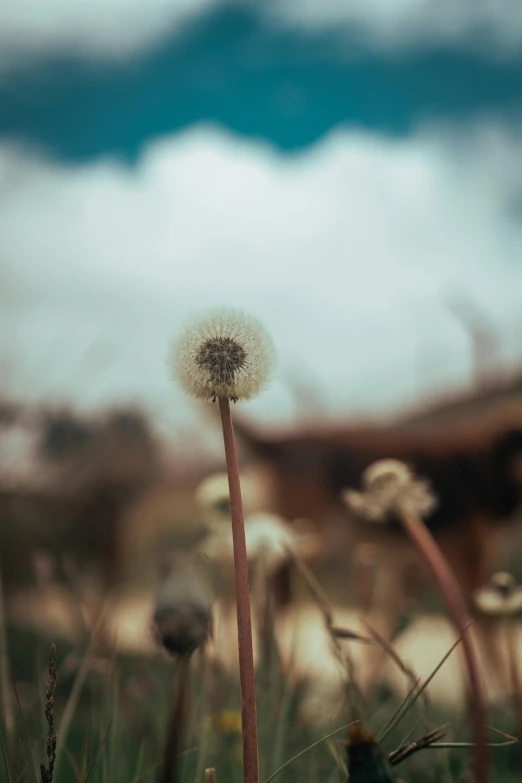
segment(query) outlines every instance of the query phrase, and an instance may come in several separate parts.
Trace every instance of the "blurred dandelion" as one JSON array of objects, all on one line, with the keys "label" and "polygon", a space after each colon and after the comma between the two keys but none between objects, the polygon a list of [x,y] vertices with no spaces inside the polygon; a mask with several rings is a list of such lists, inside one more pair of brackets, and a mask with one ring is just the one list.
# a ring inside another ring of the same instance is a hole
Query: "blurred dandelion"
[{"label": "blurred dandelion", "polygon": [[[249,565],[252,603],[257,623],[258,635],[261,639],[265,666],[269,665],[274,639],[276,617],[291,598],[295,559],[305,560],[317,553],[319,544],[318,538],[307,520],[297,520],[291,525],[277,515],[266,512],[256,512],[245,517],[245,533]],[[233,541],[229,530],[220,525],[212,529],[201,545],[201,553],[224,572],[233,560]]]},{"label": "blurred dandelion", "polygon": [[386,459],[372,464],[364,472],[362,477],[363,493],[349,489],[345,491],[343,498],[346,504],[358,515],[370,521],[379,522],[385,522],[392,514],[408,513],[412,512],[424,516],[432,512],[438,503],[426,482],[415,478],[408,466],[398,460]]},{"label": "blurred dandelion", "polygon": [[[315,534],[308,530],[302,530],[298,527],[294,528],[277,515],[265,512],[258,512],[245,517],[245,532],[249,564],[262,564],[263,569],[268,572],[273,572],[290,560],[296,557],[304,558],[315,552],[318,544]],[[233,559],[233,542],[229,531],[222,528],[212,530],[202,543],[201,551],[207,558],[219,560]]]},{"label": "blurred dandelion", "polygon": [[173,688],[169,722],[165,744],[163,765],[160,779],[162,783],[174,783],[177,779],[177,763],[181,745],[183,741],[189,708],[188,699],[190,686],[189,671],[190,658],[196,650],[204,645],[212,631],[212,614],[210,593],[201,573],[193,559],[186,555],[173,553],[161,564],[153,621],[156,639],[166,651],[177,659],[178,669]]},{"label": "blurred dandelion", "polygon": [[212,601],[210,591],[193,559],[179,554],[171,554],[163,563],[161,567],[153,619],[156,639],[169,654],[176,656],[189,656],[206,642],[212,632]]},{"label": "blurred dandelion", "polygon": [[342,494],[344,502],[354,511],[372,521],[398,517],[404,528],[438,585],[456,629],[462,638],[470,685],[470,715],[473,727],[475,748],[475,783],[485,783],[488,779],[488,757],[485,731],[486,717],[482,689],[475,652],[471,645],[467,631],[469,624],[467,609],[459,585],[442,552],[422,520],[422,515],[433,509],[436,499],[432,496],[428,483],[418,480],[405,464],[397,460],[381,460],[368,467],[362,477],[364,492],[360,493],[349,490]]}]

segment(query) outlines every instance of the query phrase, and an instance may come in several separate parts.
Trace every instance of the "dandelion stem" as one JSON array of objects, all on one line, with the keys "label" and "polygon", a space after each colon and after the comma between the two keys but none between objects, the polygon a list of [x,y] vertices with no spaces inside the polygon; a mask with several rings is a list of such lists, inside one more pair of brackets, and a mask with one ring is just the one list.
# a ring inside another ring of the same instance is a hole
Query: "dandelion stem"
[{"label": "dandelion stem", "polygon": [[259,783],[255,678],[253,651],[251,614],[247,554],[238,464],[230,407],[230,401],[226,398],[219,399],[230,496],[236,594],[240,681],[242,712],[243,771],[245,783]]},{"label": "dandelion stem", "polygon": [[418,515],[414,513],[401,513],[401,520],[410,537],[427,565],[439,587],[451,618],[462,639],[463,649],[468,671],[470,689],[469,706],[475,749],[475,783],[486,783],[489,779],[488,766],[489,758],[486,735],[486,714],[482,689],[475,652],[472,646],[468,632],[469,621],[466,606],[456,579],[435,540]]}]

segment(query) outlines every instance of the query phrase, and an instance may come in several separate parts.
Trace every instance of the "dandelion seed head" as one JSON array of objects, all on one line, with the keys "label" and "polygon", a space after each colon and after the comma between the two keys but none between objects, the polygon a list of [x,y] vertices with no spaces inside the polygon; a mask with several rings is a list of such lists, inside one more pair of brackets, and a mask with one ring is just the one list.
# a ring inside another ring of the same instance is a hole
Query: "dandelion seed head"
[{"label": "dandelion seed head", "polygon": [[275,350],[272,340],[260,322],[240,311],[226,308],[219,308],[189,323],[175,343],[171,355],[171,365],[173,376],[187,394],[201,400],[212,401],[223,398],[234,401],[252,399],[263,389],[269,380],[275,365]]},{"label": "dandelion seed head", "polygon": [[[319,546],[317,536],[312,534],[308,525],[305,529],[302,521],[295,528],[277,515],[266,512],[256,512],[245,517],[245,535],[249,564],[261,564],[265,571],[274,571],[283,564],[296,557],[304,559],[316,553]],[[200,546],[200,550],[205,557],[212,561],[233,562],[233,544],[231,532],[228,527],[221,526],[213,529]]]},{"label": "dandelion seed head", "polygon": [[362,477],[363,493],[348,489],[342,493],[342,498],[346,506],[358,516],[374,522],[384,522],[394,515],[404,513],[414,513],[425,516],[431,513],[438,504],[426,481],[416,479],[409,467],[401,461],[392,459],[385,459],[374,463],[365,470]]},{"label": "dandelion seed head", "polygon": [[397,486],[404,486],[412,481],[412,473],[406,464],[399,460],[391,459],[384,459],[376,462],[369,466],[364,472],[362,478],[362,483],[365,489],[369,491],[392,485]]}]

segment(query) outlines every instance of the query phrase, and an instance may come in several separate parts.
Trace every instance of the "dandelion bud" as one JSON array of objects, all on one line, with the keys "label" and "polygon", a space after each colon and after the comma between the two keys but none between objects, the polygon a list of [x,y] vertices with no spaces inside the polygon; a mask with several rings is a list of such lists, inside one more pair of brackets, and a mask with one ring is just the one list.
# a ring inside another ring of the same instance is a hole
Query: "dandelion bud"
[{"label": "dandelion bud", "polygon": [[200,400],[213,401],[217,399],[248,400],[256,396],[269,380],[275,363],[275,350],[271,339],[261,323],[241,312],[229,309],[217,309],[189,324],[173,346],[171,365],[174,376],[186,393]]},{"label": "dandelion bud", "polygon": [[518,586],[514,576],[507,572],[498,572],[491,577],[489,584],[477,591],[474,598],[477,607],[484,613],[501,616],[516,614],[522,611],[522,587]]},{"label": "dandelion bud", "polygon": [[210,593],[196,565],[188,556],[172,555],[162,565],[157,591],[154,615],[154,630],[158,641],[171,655],[189,656],[210,637],[212,630],[212,614]]},{"label": "dandelion bud", "polygon": [[432,512],[436,505],[436,501],[426,481],[416,479],[408,466],[398,460],[386,459],[372,464],[363,472],[362,483],[365,491],[361,493],[351,490],[345,491],[342,496],[344,502],[354,513],[371,521],[384,521],[391,516],[403,513],[414,513],[424,516]]}]

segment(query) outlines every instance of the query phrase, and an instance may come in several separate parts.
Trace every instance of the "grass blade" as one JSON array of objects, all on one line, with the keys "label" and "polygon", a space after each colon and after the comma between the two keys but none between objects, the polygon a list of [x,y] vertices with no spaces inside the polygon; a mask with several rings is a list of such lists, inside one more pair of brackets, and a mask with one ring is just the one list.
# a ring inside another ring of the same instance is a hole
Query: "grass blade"
[{"label": "grass blade", "polygon": [[[138,776],[133,779],[131,783],[138,783],[147,775],[151,772],[159,768],[163,763],[163,759],[150,767]],[[188,754],[198,750],[198,746],[194,746],[184,751],[177,756],[181,757]]]},{"label": "grass blade", "polygon": [[[380,633],[364,620],[362,621],[371,636],[376,643],[379,644],[409,681],[412,686],[416,687],[418,682],[414,672],[410,667],[406,665],[397,652],[392,644],[387,641]],[[429,700],[427,694],[424,695],[425,706],[429,708]]]},{"label": "grass blade", "polygon": [[98,633],[103,624],[109,605],[109,600],[107,600],[101,610],[91,634],[87,647],[82,658],[68,699],[60,722],[57,734],[59,738],[56,755],[55,767],[58,771],[62,751],[65,747],[68,732],[76,709],[83,685],[87,675],[92,651],[97,638]]},{"label": "grass blade", "polygon": [[30,767],[34,781],[34,783],[38,783],[36,772],[34,757],[31,749],[28,729],[24,714],[22,709],[17,687],[16,688],[16,683],[13,682],[13,687],[19,711],[21,716],[25,734],[27,750],[29,755],[30,761]]},{"label": "grass blade", "polygon": [[408,692],[381,730],[376,735],[376,740],[379,742],[385,737],[389,730],[389,726],[395,725],[395,720],[401,713],[408,702],[412,702],[414,694],[421,681],[419,677],[416,681],[413,686]]},{"label": "grass blade", "polygon": [[[409,703],[404,707],[399,709],[398,713],[383,727],[377,736],[378,741],[381,742],[400,721],[408,711],[415,703],[451,654],[462,640],[462,637],[459,637],[444,656],[439,663],[420,687],[416,693],[414,693]],[[467,623],[466,630],[467,630],[472,623]]]},{"label": "grass blade", "polygon": [[[437,749],[447,748],[445,749],[454,748],[471,748],[475,747],[475,743],[461,742],[456,742],[454,743],[449,742],[445,743],[433,743],[426,747],[439,748]],[[507,747],[516,744],[520,741],[516,738],[512,738],[514,739],[505,742],[493,743],[487,743],[487,747],[494,748]]]},{"label": "grass blade", "polygon": [[325,741],[339,732],[358,722],[359,721],[352,721],[352,722],[338,728],[316,741],[287,761],[266,779],[263,783],[270,783],[281,771],[310,750]]},{"label": "grass blade", "polygon": [[0,727],[0,741],[2,748],[2,752],[4,760],[5,768],[6,768],[7,776],[8,783],[12,783],[12,780],[9,767],[7,752],[4,741],[2,732]]},{"label": "grass blade", "polygon": [[111,721],[108,726],[105,733],[102,738],[97,751],[93,760],[90,765],[84,778],[83,779],[82,783],[87,783],[93,770],[96,763],[105,745],[109,731],[113,722]]},{"label": "grass blade", "polygon": [[78,766],[74,758],[68,748],[64,748],[64,752],[71,766],[71,768],[75,777],[76,783],[81,783],[82,775]]}]

